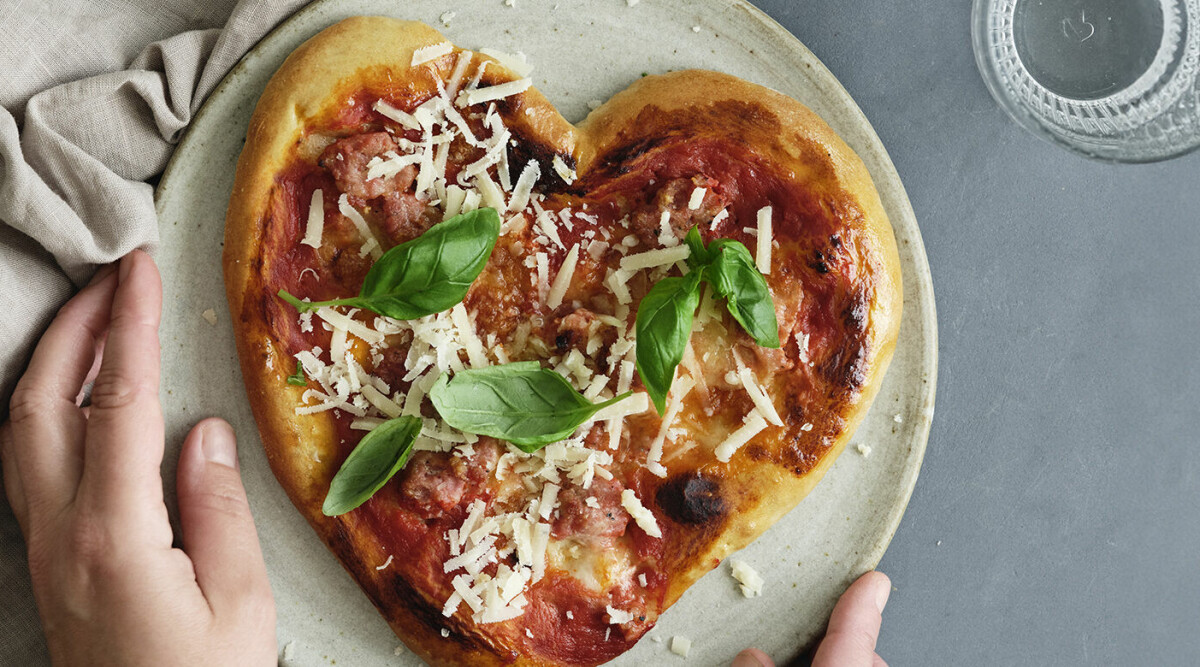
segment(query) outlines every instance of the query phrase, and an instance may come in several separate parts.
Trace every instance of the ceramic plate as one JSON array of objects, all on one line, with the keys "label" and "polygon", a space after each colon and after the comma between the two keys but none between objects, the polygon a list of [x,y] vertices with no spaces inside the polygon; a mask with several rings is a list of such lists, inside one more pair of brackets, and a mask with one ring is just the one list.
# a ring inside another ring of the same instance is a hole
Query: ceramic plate
[{"label": "ceramic plate", "polygon": [[[269,470],[245,396],[223,293],[221,254],[225,210],[249,117],[268,78],[299,43],[347,15],[382,14],[428,22],[461,47],[523,51],[534,66],[535,85],[573,122],[585,117],[589,101],[606,99],[643,74],[698,67],[719,70],[774,88],[802,101],[825,119],[862,157],[875,180],[897,236],[904,275],[905,309],[898,350],[876,403],[848,448],[809,497],[740,555],[768,580],[762,598],[744,599],[724,564],[689,590],[639,645],[614,663],[640,666],[675,660],[666,647],[674,634],[693,639],[690,664],[726,664],[744,646],[757,645],[783,663],[803,651],[820,633],[837,596],[854,577],[877,564],[897,527],[917,477],[932,418],[936,372],[936,323],[930,275],[917,224],[897,173],[869,123],[836,79],[799,41],[757,9],[739,0],[653,0],[628,7],[626,0],[516,0],[513,8],[500,0],[414,1],[323,0],[307,7],[268,36],[234,69],[201,110],[176,153],[156,193],[162,241],[158,254],[166,291],[163,331],[164,402],[170,442],[176,450],[188,428],[203,416],[218,415],[230,420],[240,437],[243,473],[261,537],[279,610],[278,637],[289,665],[415,665],[370,603],[293,508]],[[211,308],[218,318],[214,326],[203,315]]]}]

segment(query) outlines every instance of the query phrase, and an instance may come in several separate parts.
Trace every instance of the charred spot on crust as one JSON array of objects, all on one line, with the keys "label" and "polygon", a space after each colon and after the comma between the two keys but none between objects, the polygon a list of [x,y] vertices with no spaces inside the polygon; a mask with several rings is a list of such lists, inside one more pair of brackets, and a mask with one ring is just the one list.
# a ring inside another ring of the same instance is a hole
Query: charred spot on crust
[{"label": "charred spot on crust", "polygon": [[665,143],[666,137],[660,136],[647,136],[614,148],[594,162],[598,165],[604,165],[597,169],[593,170],[590,175],[595,178],[601,180],[623,175],[631,171],[633,162],[647,153]]},{"label": "charred spot on crust", "polygon": [[841,316],[845,329],[844,342],[822,365],[821,372],[833,383],[836,392],[850,394],[859,390],[867,381],[868,350],[865,343],[870,307],[870,294],[868,289],[861,288],[854,291],[842,311]]},{"label": "charred spot on crust", "polygon": [[656,500],[667,516],[678,523],[689,525],[701,525],[715,523],[724,518],[728,510],[727,503],[721,495],[718,482],[698,472],[693,474],[675,477],[664,484],[657,490]]},{"label": "charred spot on crust", "polygon": [[509,162],[514,182],[530,161],[536,162],[542,175],[538,180],[539,191],[547,194],[565,192],[568,186],[558,175],[553,166],[554,159],[558,156],[571,170],[575,169],[576,163],[571,155],[558,153],[555,149],[539,138],[526,135],[515,129],[510,129],[514,134],[515,143],[510,142],[507,148]]}]

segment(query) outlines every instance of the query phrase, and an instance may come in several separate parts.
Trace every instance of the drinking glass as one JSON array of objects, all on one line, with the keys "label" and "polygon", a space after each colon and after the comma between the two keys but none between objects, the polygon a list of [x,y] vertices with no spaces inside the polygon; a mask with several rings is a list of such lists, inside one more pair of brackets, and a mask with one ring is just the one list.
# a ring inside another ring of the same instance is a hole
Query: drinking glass
[{"label": "drinking glass", "polygon": [[1015,121],[1042,137],[1096,159],[1124,162],[1148,162],[1175,157],[1200,147],[1200,0],[974,0],[972,16],[974,49],[978,66],[990,92]]}]

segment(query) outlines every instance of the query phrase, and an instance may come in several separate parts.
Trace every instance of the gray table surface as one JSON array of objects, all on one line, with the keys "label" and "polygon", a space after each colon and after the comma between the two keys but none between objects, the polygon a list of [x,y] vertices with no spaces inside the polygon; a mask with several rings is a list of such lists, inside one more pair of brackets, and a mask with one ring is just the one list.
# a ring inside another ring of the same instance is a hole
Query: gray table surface
[{"label": "gray table surface", "polygon": [[801,39],[842,82],[876,128],[907,188],[926,243],[939,310],[940,364],[937,410],[921,476],[906,515],[880,567],[895,583],[877,650],[893,665],[1197,664],[1200,652],[1200,353],[1200,154],[1151,166],[1114,166],[1087,161],[1024,132],[996,106],[977,73],[969,38],[970,2],[801,0],[760,0],[756,3]]},{"label": "gray table surface", "polygon": [[839,78],[875,126],[907,187],[925,238],[937,296],[941,343],[938,407],[922,473],[904,521],[880,567],[895,584],[878,650],[892,665],[1037,664],[1194,664],[1200,657],[1200,422],[1200,354],[1200,154],[1152,166],[1112,166],[1087,161],[1023,132],[993,103],[975,69],[969,38],[969,3],[907,0],[755,0],[757,4],[800,38]]}]

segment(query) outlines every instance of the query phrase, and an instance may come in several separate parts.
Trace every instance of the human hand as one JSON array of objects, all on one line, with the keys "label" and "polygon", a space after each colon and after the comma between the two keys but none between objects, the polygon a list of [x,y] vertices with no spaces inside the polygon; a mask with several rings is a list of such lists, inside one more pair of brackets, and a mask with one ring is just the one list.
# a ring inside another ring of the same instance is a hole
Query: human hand
[{"label": "human hand", "polygon": [[[891,591],[891,582],[883,573],[871,571],[866,573],[854,582],[841,597],[832,612],[826,636],[819,645],[812,662],[813,667],[886,667],[885,661],[874,652],[881,624],[881,615]],[[774,667],[774,662],[764,653],[757,649],[747,649],[736,656],[731,667]]]},{"label": "human hand", "polygon": [[[159,345],[157,334],[163,295],[157,269],[147,254],[135,251],[115,265],[102,268],[89,285],[65,305],[44,335],[13,395],[9,422],[0,427],[0,457],[7,496],[26,539],[33,587],[52,660],[59,665],[272,665],[276,663],[275,610],[261,552],[237,466],[236,443],[230,425],[215,418],[201,422],[187,436],[178,465],[177,484],[183,548],[173,548],[160,471],[164,448],[164,426],[158,399]],[[82,407],[82,387],[95,379],[89,406]]]}]

